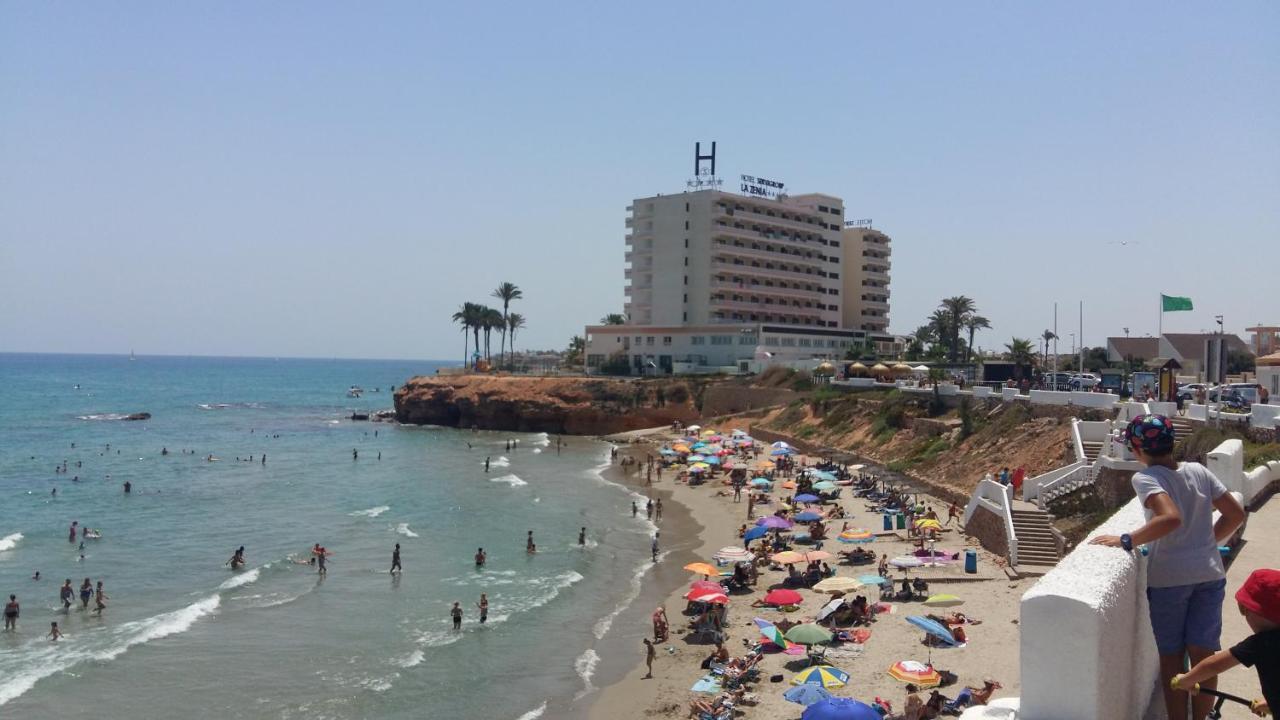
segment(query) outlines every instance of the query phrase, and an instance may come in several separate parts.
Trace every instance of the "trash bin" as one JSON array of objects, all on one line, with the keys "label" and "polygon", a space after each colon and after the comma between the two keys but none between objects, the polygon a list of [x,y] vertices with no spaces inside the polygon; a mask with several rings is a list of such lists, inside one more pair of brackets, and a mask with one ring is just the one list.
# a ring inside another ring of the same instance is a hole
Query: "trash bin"
[{"label": "trash bin", "polygon": [[964,569],[966,573],[973,574],[977,574],[977,554],[975,550],[971,549],[967,549],[965,552],[965,562]]},{"label": "trash bin", "polygon": [[893,529],[892,515],[886,512],[883,516],[883,528],[885,531],[889,531]]},{"label": "trash bin", "polygon": [[901,513],[896,513],[896,528],[900,530],[906,529],[906,518],[905,514]]}]

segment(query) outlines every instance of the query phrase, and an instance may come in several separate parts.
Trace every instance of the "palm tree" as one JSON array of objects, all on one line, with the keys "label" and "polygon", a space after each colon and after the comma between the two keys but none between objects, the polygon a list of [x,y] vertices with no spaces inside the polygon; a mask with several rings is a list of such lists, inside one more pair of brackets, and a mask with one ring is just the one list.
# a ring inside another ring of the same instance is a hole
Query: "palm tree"
[{"label": "palm tree", "polygon": [[468,344],[470,339],[468,334],[471,328],[471,322],[473,315],[471,308],[472,303],[464,303],[452,316],[453,321],[461,324],[464,337],[464,368],[468,365],[469,361]]},{"label": "palm tree", "polygon": [[1014,337],[1011,342],[1005,345],[1011,360],[1014,364],[1015,377],[1020,380],[1022,375],[1022,368],[1030,366],[1034,364],[1034,349],[1032,340]]},{"label": "palm tree", "polygon": [[946,310],[939,308],[930,316],[928,326],[932,332],[931,345],[928,354],[940,357],[950,335],[950,315]]},{"label": "palm tree", "polygon": [[971,313],[965,318],[964,325],[968,332],[968,344],[966,348],[965,361],[969,363],[971,356],[975,331],[979,329],[990,329],[991,327],[989,320],[975,313]]},{"label": "palm tree", "polygon": [[585,345],[585,341],[583,337],[575,335],[571,337],[570,343],[565,355],[564,364],[567,366],[577,366],[582,364],[582,358]]},{"label": "palm tree", "polygon": [[486,360],[491,360],[490,347],[491,332],[501,326],[505,331],[506,324],[505,317],[498,310],[485,306],[481,306],[481,325],[485,335],[484,344]]},{"label": "palm tree", "polygon": [[960,329],[964,325],[966,317],[974,313],[976,309],[974,301],[966,296],[961,295],[943,299],[941,303],[941,307],[948,317],[947,332],[946,338],[948,346],[948,359],[953,362],[957,359],[959,351],[959,343]]},{"label": "palm tree", "polygon": [[[502,309],[502,316],[504,323],[504,329],[507,325],[509,304],[512,300],[521,299],[523,296],[522,291],[514,284],[510,282],[503,282],[491,293],[492,297],[502,300],[503,304]],[[500,346],[500,356],[503,350]]]},{"label": "palm tree", "polygon": [[526,322],[524,316],[518,313],[511,313],[507,316],[506,321],[510,339],[510,346],[509,350],[512,356],[514,355],[514,347],[516,332],[526,327]]},{"label": "palm tree", "polygon": [[626,321],[624,316],[622,314],[610,313],[601,318],[600,324],[605,325],[624,325]]},{"label": "palm tree", "polygon": [[1058,337],[1053,331],[1046,329],[1042,334],[1041,338],[1044,340],[1044,349],[1042,357],[1047,364],[1047,358],[1049,343],[1053,340],[1058,339]]}]

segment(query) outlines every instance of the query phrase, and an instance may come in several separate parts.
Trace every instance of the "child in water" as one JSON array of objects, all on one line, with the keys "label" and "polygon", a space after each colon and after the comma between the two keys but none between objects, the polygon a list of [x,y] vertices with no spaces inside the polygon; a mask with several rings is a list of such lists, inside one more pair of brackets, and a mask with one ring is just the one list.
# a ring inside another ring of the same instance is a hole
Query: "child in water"
[{"label": "child in water", "polygon": [[47,636],[50,641],[55,642],[60,638],[64,637],[63,633],[59,630],[58,623],[54,620],[51,624],[51,629]]}]

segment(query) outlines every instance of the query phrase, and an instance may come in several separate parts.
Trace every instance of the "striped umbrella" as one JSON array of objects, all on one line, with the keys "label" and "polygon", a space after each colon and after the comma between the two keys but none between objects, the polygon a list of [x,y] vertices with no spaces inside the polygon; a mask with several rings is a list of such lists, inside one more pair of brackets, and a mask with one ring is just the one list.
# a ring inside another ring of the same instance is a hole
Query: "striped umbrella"
[{"label": "striped umbrella", "polygon": [[815,591],[824,593],[845,592],[852,591],[862,587],[863,583],[856,579],[848,577],[829,577],[819,582],[811,588]]},{"label": "striped umbrella", "polygon": [[729,603],[729,597],[722,591],[704,591],[692,591],[688,594],[687,599],[692,602],[708,603],[725,605]]},{"label": "striped umbrella", "polygon": [[783,632],[770,622],[761,618],[755,618],[755,622],[759,629],[763,638],[767,641],[776,645],[784,650],[791,647],[791,643],[787,641]]},{"label": "striped umbrella", "polygon": [[875,538],[873,534],[867,530],[859,528],[855,528],[841,532],[837,537],[838,541],[844,543],[866,543],[873,542]]},{"label": "striped umbrella", "polygon": [[714,559],[724,562],[733,562],[752,559],[755,555],[741,547],[729,546],[720,549],[713,554]]},{"label": "striped umbrella", "polygon": [[774,554],[770,558],[771,561],[783,565],[793,564],[806,561],[805,555],[794,551],[785,551]]},{"label": "striped umbrella", "polygon": [[791,682],[793,685],[810,684],[816,685],[826,688],[833,688],[845,686],[849,679],[848,673],[829,665],[818,665],[807,668],[794,676]]},{"label": "striped umbrella", "polygon": [[914,684],[921,688],[926,689],[936,687],[941,684],[941,676],[933,667],[913,660],[905,660],[898,662],[891,666],[888,672],[890,676],[902,682]]}]

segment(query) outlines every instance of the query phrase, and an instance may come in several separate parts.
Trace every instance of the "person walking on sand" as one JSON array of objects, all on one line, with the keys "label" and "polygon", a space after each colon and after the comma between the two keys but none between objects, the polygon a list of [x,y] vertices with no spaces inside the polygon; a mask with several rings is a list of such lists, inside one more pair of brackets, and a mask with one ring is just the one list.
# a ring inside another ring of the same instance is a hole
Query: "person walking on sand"
[{"label": "person walking on sand", "polygon": [[93,596],[93,587],[91,579],[86,577],[81,585],[79,593],[82,604],[82,609],[87,609],[89,603]]},{"label": "person walking on sand", "polygon": [[454,632],[455,631],[460,631],[463,617],[463,612],[460,606],[460,602],[455,601],[450,612]]},{"label": "person walking on sand", "polygon": [[74,601],[75,593],[74,589],[72,586],[72,582],[68,577],[60,590],[60,599],[63,604],[64,612],[67,612]]},{"label": "person walking on sand", "polygon": [[481,593],[480,599],[477,605],[480,613],[479,622],[484,625],[487,621],[487,618],[489,606],[489,602],[487,598],[487,593]]},{"label": "person walking on sand", "polygon": [[953,500],[948,507],[948,518],[945,524],[950,525],[954,522],[958,523],[961,516],[958,506]]},{"label": "person walking on sand", "polygon": [[652,615],[654,642],[663,642],[667,640],[669,636],[669,622],[664,606],[659,606]]},{"label": "person walking on sand", "polygon": [[5,631],[16,631],[16,623],[20,613],[20,607],[15,595],[11,593],[9,600],[4,609],[4,627]]},{"label": "person walking on sand", "polygon": [[646,661],[647,673],[642,679],[651,679],[653,676],[652,670],[653,662],[656,656],[656,651],[653,643],[649,638],[644,638],[643,642],[646,647]]},{"label": "person walking on sand", "polygon": [[392,562],[390,570],[390,574],[394,574],[398,571],[402,572],[401,559],[400,550],[401,552],[400,544],[396,542],[392,556]]}]

